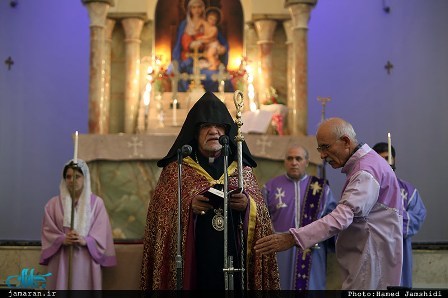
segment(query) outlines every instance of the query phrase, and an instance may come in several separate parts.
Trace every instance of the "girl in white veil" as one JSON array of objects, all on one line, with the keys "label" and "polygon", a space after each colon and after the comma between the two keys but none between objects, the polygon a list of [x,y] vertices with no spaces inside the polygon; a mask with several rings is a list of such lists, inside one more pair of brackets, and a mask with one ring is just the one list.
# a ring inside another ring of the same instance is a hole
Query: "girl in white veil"
[{"label": "girl in white veil", "polygon": [[[91,220],[91,212],[90,199],[92,192],[91,193],[90,173],[87,165],[83,160],[77,159],[77,166],[75,171],[77,176],[75,180],[75,190],[74,197],[75,201],[74,220],[74,230],[78,232],[80,236],[85,237],[89,231]],[[67,170],[74,165],[73,159],[64,166],[63,177],[60,183],[60,195],[63,201],[64,213],[64,227],[70,228],[71,224],[71,213],[72,203],[71,194],[73,191],[73,176],[67,177]],[[78,182],[79,174],[83,175],[83,186]]]},{"label": "girl in white veil", "polygon": [[[59,188],[59,195],[53,197],[46,203],[42,227],[42,249],[40,261],[40,265],[48,265],[48,272],[53,274],[47,278],[47,290],[102,290],[102,267],[116,266],[116,259],[111,226],[103,200],[91,192],[90,174],[87,164],[82,160],[78,159],[76,165],[72,160],[65,164]],[[73,222],[73,229],[71,228],[72,198],[74,199]]]}]

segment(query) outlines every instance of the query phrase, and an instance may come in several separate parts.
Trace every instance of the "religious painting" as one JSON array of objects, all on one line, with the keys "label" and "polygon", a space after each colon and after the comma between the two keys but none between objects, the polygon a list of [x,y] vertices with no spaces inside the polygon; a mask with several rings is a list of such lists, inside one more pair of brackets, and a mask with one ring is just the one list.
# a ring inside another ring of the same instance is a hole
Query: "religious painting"
[{"label": "religious painting", "polygon": [[200,82],[206,91],[215,92],[219,91],[232,92],[235,88],[232,83],[230,72],[238,69],[243,53],[243,41],[244,19],[240,0],[164,0],[157,3],[155,19],[155,55],[162,59],[167,64],[166,71],[168,76],[179,76],[177,91],[184,92],[190,90],[195,82]]}]

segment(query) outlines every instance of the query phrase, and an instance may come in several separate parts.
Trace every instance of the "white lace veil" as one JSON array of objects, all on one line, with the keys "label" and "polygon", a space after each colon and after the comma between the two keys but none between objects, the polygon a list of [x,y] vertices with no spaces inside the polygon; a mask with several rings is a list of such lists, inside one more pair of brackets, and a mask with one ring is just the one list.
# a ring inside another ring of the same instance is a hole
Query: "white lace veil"
[{"label": "white lace veil", "polygon": [[[85,237],[88,233],[90,228],[91,222],[91,205],[90,201],[91,195],[91,190],[90,173],[87,164],[83,160],[77,159],[78,165],[82,172],[84,177],[84,184],[82,192],[74,212],[74,228],[81,236]],[[70,227],[71,219],[71,197],[64,178],[63,176],[60,185],[60,195],[62,199],[64,211],[64,219],[63,223],[64,227]],[[71,160],[65,164],[64,168],[73,161]]]}]

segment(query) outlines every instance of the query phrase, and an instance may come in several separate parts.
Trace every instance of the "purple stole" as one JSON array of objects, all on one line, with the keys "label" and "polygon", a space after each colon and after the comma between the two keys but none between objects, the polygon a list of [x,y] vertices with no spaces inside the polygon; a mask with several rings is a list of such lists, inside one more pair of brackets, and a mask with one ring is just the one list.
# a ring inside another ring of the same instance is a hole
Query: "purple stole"
[{"label": "purple stole", "polygon": [[[303,207],[300,220],[300,227],[306,226],[317,219],[320,203],[324,193],[324,185],[323,180],[312,176],[308,184],[304,198]],[[309,280],[311,268],[312,254],[312,249],[301,250],[299,247],[297,257],[295,289],[298,290],[307,290],[309,285]]]}]

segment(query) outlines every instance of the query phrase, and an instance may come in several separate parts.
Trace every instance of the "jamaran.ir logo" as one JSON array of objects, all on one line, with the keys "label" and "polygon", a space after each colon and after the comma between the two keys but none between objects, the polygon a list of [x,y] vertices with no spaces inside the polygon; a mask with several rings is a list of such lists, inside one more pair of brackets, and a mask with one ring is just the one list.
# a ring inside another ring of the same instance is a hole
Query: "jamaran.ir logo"
[{"label": "jamaran.ir logo", "polygon": [[34,274],[35,269],[23,268],[20,275],[13,275],[9,276],[6,280],[6,285],[10,288],[17,288],[38,289],[45,289],[46,285],[46,278],[52,275],[52,273],[42,274],[44,275]]}]

